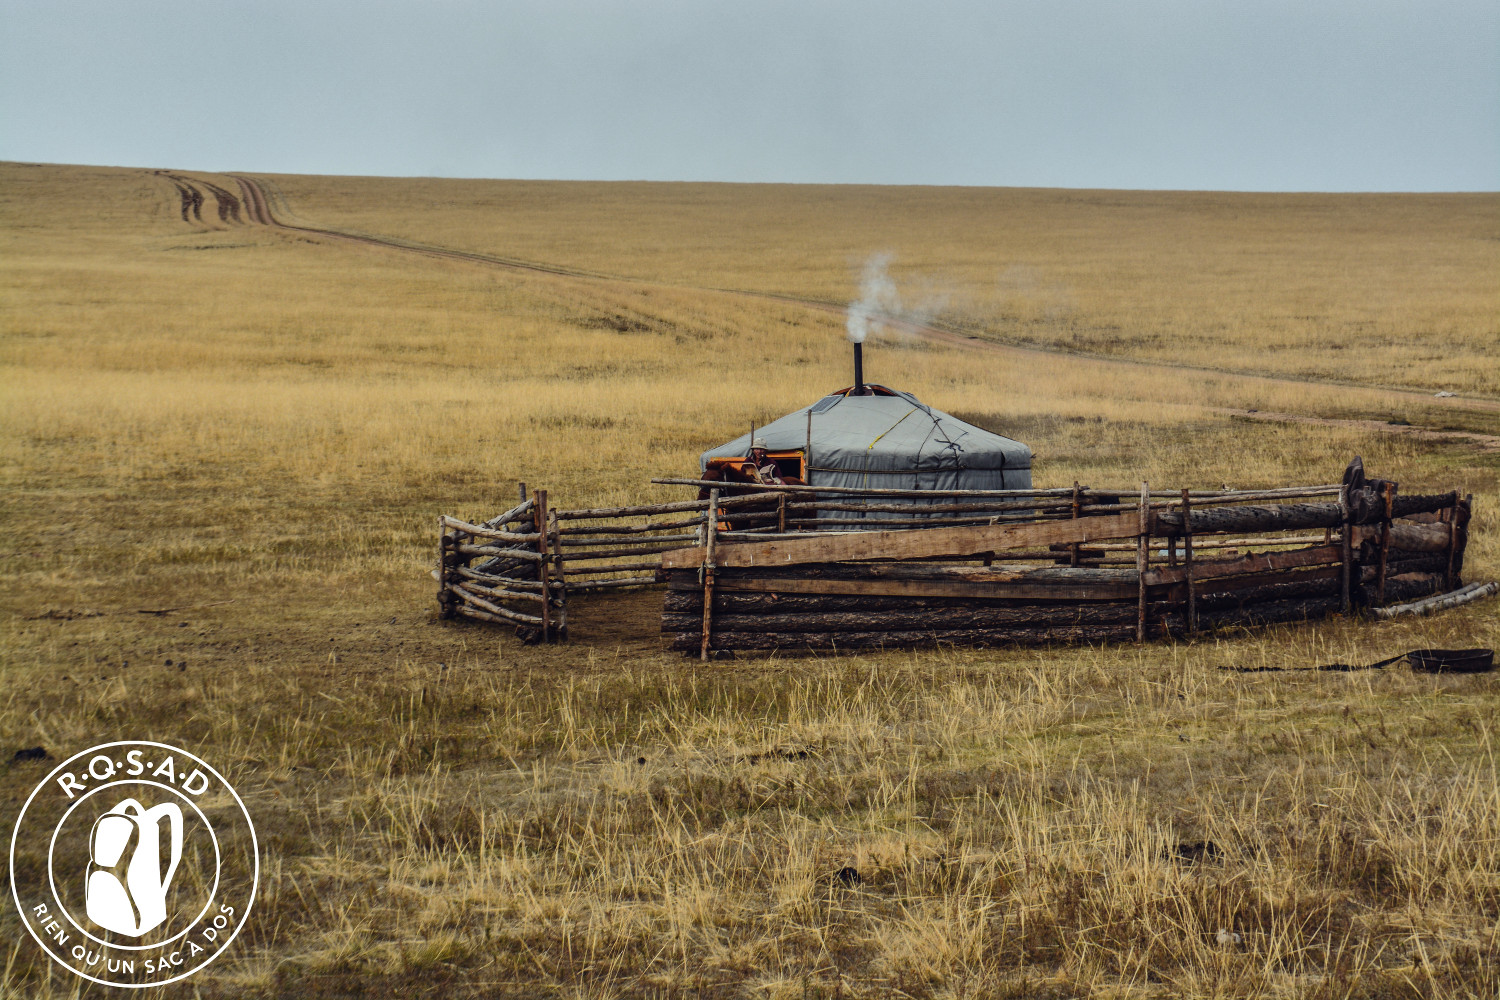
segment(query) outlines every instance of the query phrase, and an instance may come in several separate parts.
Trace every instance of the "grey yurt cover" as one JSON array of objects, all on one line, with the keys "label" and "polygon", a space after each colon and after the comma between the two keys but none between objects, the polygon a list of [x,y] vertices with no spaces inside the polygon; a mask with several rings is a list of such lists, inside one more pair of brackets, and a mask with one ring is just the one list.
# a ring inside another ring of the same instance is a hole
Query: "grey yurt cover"
[{"label": "grey yurt cover", "polygon": [[[984,430],[924,404],[910,394],[871,385],[871,395],[834,394],[755,430],[770,452],[806,451],[810,486],[939,490],[966,489],[1030,489],[1032,450],[1025,444]],[[711,459],[747,456],[751,441],[748,433],[701,455],[700,468],[706,470]]]}]

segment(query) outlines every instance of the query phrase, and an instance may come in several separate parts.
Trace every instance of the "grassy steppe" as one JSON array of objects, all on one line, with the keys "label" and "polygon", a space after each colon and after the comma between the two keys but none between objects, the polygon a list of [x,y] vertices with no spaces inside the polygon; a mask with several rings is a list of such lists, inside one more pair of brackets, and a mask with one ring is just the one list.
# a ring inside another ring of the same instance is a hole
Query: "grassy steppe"
[{"label": "grassy steppe", "polygon": [[[537,650],[489,629],[435,622],[429,578],[436,513],[492,514],[525,478],[568,507],[656,498],[650,474],[689,470],[701,449],[844,383],[846,355],[837,317],[697,287],[751,288],[845,301],[869,253],[894,250],[893,273],[947,306],[943,320],[990,336],[1121,356],[1497,395],[1496,197],[1298,197],[275,178],[298,219],[651,280],[635,286],[444,262],[246,226],[184,224],[171,185],[145,171],[0,165],[5,521],[0,748],[45,745],[56,756],[115,738],[180,742],[220,767],[245,797],[265,844],[265,876],[252,923],[230,954],[180,990],[232,995],[887,996],[1494,996],[1500,987],[1500,796],[1496,752],[1497,676],[1236,674],[1218,668],[1368,661],[1414,646],[1496,645],[1496,602],[1399,624],[1347,621],[1151,646],[764,659],[704,667],[658,651],[649,596],[575,609],[580,642]],[[1408,490],[1460,488],[1478,494],[1470,579],[1500,571],[1500,451],[1403,433],[1404,424],[1500,432],[1494,409],[1348,386],[1282,383],[1095,359],[884,344],[869,349],[871,374],[1034,445],[1041,484],[1244,486],[1330,480],[1354,452]],[[7,994],[70,995],[6,908]],[[1397,421],[1386,428],[1241,422],[1224,407]],[[3,763],[4,827],[47,766]],[[1223,853],[1204,862],[1174,858],[1176,844],[1208,839]],[[862,873],[856,888],[830,878],[845,865]],[[1220,926],[1243,933],[1237,948],[1213,940]]]},{"label": "grassy steppe", "polygon": [[948,325],[992,339],[1064,350],[1363,383],[1500,394],[1500,200],[1493,195],[1301,195],[850,186],[461,181],[272,177],[294,211],[302,205],[322,224],[675,284],[769,291],[843,303],[851,299],[851,281],[872,253],[887,253],[908,305],[939,309]]}]

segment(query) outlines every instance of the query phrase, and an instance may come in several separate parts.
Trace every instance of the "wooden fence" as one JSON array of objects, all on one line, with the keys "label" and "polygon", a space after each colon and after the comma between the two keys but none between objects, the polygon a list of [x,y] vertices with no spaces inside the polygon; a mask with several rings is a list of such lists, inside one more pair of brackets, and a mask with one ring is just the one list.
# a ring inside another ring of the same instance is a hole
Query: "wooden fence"
[{"label": "wooden fence", "polygon": [[[663,553],[703,541],[710,501],[696,500],[627,507],[563,510],[551,508],[546,490],[537,490],[528,498],[521,483],[521,504],[479,525],[446,515],[439,517],[439,561],[434,573],[441,618],[465,617],[512,626],[527,640],[553,641],[567,638],[569,595],[655,586],[663,581],[660,572]],[[719,506],[723,515],[775,503],[775,497],[753,496],[724,501]]]},{"label": "wooden fence", "polygon": [[1394,484],[1360,477],[1350,484],[1239,491],[1057,489],[1012,491],[928,491],[730,484],[683,478],[653,482],[699,488],[700,498],[632,507],[556,510],[543,490],[521,496],[521,504],[481,524],[441,516],[437,596],[443,617],[461,616],[513,626],[523,638],[549,641],[567,637],[569,595],[667,584],[661,627],[671,648],[707,657],[716,650],[825,649],[1144,639],[1219,627],[1296,620],[1417,598],[1459,585],[1472,499],[1455,494],[1402,496]]},{"label": "wooden fence", "polygon": [[[871,530],[810,535],[763,529],[722,530],[726,516],[709,519],[703,545],[665,555],[662,570],[668,581],[662,625],[672,648],[706,657],[716,650],[822,649],[1099,641],[1186,634],[1209,628],[1306,619],[1451,590],[1460,581],[1471,501],[1455,494],[1399,496],[1395,484],[1361,479],[1352,486],[1331,485],[1256,491],[1152,491],[1144,486],[1127,500],[1118,491],[1068,490],[922,495],[931,527],[888,530],[889,522],[870,522]],[[904,491],[848,491],[836,505],[827,501],[833,490],[785,487],[776,513],[835,510],[857,517],[860,504],[882,508]],[[734,521],[767,520],[764,513]]]}]

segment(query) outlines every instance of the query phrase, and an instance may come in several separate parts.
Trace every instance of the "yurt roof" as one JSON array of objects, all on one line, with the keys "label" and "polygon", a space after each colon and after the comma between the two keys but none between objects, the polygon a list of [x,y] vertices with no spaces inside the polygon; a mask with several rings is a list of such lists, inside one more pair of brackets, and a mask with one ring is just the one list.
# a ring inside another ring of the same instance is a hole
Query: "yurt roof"
[{"label": "yurt roof", "polygon": [[[811,436],[811,465],[828,469],[899,471],[950,469],[1029,470],[1033,453],[1026,444],[987,431],[920,402],[913,394],[871,385],[872,395],[835,393],[754,430],[756,436],[764,438],[769,451],[794,451],[806,448]],[[706,469],[711,458],[747,456],[751,441],[749,432],[701,455],[700,466]]]}]

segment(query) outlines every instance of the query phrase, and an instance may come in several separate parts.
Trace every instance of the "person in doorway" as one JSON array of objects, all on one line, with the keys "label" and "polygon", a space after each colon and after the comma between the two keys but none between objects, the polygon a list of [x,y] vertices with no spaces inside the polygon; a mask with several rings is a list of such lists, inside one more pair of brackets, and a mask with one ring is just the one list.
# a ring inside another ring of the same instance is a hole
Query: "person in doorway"
[{"label": "person in doorway", "polygon": [[774,460],[769,457],[764,439],[756,436],[752,441],[750,471],[756,482],[765,485],[784,485],[784,480]]}]

